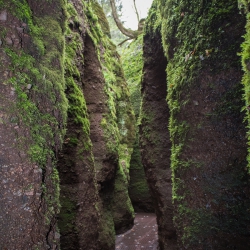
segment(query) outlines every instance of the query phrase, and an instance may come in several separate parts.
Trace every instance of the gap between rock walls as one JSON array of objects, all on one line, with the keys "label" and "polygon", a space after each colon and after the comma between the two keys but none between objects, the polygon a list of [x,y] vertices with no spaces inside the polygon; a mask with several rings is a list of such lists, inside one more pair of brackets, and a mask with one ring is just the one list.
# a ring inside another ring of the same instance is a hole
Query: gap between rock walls
[{"label": "gap between rock walls", "polygon": [[[99,250],[122,249],[122,235],[130,238],[126,244],[130,247],[157,247],[162,250],[181,249],[199,250],[212,249],[237,249],[246,250],[250,248],[249,233],[249,158],[248,154],[249,116],[249,19],[247,1],[219,1],[202,2],[192,1],[154,0],[145,23],[143,33],[119,51],[110,38],[110,26],[98,1],[62,0],[46,0],[34,1],[0,0],[0,158],[0,196],[2,201],[0,207],[0,249],[23,249],[38,250],[51,249],[74,250],[78,249]],[[133,239],[141,219],[150,217],[154,212],[153,226],[140,227],[141,239]],[[148,246],[143,240],[145,235],[152,238]]]}]

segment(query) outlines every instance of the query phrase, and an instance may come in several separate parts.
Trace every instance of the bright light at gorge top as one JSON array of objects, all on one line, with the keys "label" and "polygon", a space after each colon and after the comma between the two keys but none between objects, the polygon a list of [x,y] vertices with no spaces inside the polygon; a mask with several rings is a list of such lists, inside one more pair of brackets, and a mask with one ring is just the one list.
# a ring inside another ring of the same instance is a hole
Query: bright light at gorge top
[{"label": "bright light at gorge top", "polygon": [[[123,7],[122,11],[123,13],[121,20],[125,22],[125,27],[135,30],[137,29],[138,23],[135,12],[133,2],[133,0],[124,0],[122,1]],[[152,0],[136,0],[136,4],[139,14],[140,18],[146,18],[148,11],[152,3]]]}]

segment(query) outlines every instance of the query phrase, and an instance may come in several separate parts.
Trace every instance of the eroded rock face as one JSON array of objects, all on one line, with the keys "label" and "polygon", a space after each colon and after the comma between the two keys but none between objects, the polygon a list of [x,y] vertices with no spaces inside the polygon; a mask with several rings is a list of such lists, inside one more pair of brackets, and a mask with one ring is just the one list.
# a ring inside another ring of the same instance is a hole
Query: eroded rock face
[{"label": "eroded rock face", "polygon": [[[246,170],[246,160],[247,148],[245,139],[246,131],[243,121],[243,115],[240,110],[244,105],[241,100],[242,96],[241,83],[242,74],[240,62],[237,54],[240,50],[245,21],[239,13],[236,1],[223,1],[223,5],[217,4],[212,7],[209,3],[194,11],[195,19],[185,16],[177,21],[174,28],[167,22],[165,27],[172,29],[170,33],[166,33],[165,41],[169,41],[168,89],[169,93],[168,97],[170,106],[172,110],[171,116],[172,122],[170,129],[173,143],[172,152],[174,186],[175,224],[178,229],[179,240],[184,240],[180,245],[188,245],[187,249],[198,249],[211,248],[222,249],[231,248],[248,249],[250,242],[248,238],[249,231],[247,227],[250,216],[248,212],[249,197],[248,176]],[[170,36],[178,37],[189,29],[190,21],[196,28],[196,32],[192,33],[193,37],[207,25],[201,21],[197,24],[197,17],[208,15],[209,28],[202,31],[202,35],[208,38],[209,44],[204,41],[191,52],[186,54],[184,60],[180,63],[181,56],[186,46],[180,44],[176,45],[174,40],[170,41]],[[176,69],[178,76],[173,75]],[[218,15],[222,9],[224,14]],[[210,31],[214,33],[210,37]]]},{"label": "eroded rock face", "polygon": [[[68,130],[59,164],[61,176],[62,194],[61,198],[62,204],[62,212],[60,216],[59,227],[63,233],[61,237],[61,249],[113,249],[115,245],[115,231],[123,231],[131,227],[133,223],[133,210],[128,206],[130,202],[127,189],[127,176],[119,174],[127,170],[128,166],[124,165],[121,172],[122,165],[128,161],[126,157],[130,158],[131,150],[124,154],[120,149],[129,150],[134,139],[133,130],[133,116],[126,91],[126,85],[115,48],[107,37],[101,38],[103,30],[107,33],[109,29],[107,21],[100,6],[94,2],[82,6],[78,1],[74,1],[67,12],[71,13],[66,31],[66,81],[67,87],[66,92],[69,99],[69,109]],[[130,118],[131,131],[127,132],[127,118]],[[123,183],[122,188],[117,196],[117,183]],[[115,77],[111,83],[105,78]],[[112,57],[112,65],[108,56]],[[103,19],[99,24],[98,18]],[[122,134],[123,130],[127,133]]]},{"label": "eroded rock face", "polygon": [[105,104],[107,100],[107,97],[104,91],[105,81],[103,76],[100,70],[101,66],[98,60],[94,44],[90,37],[87,36],[86,41],[85,64],[85,75],[83,91],[85,95],[86,103],[88,108],[90,125],[90,136],[93,147],[93,152],[96,174],[96,180],[98,187],[98,194],[100,198],[98,205],[101,215],[101,220],[100,245],[101,243],[100,249],[110,249],[114,248],[114,237],[115,233],[111,207],[114,193],[114,184],[118,163],[118,153],[110,153],[107,148],[106,141],[104,134],[103,128],[101,125],[102,120],[108,112],[107,106]]},{"label": "eroded rock face", "polygon": [[[113,249],[115,242],[115,230],[125,230],[132,226],[134,217],[133,210],[128,194],[128,167],[134,139],[134,115],[130,104],[128,91],[115,47],[107,37],[109,29],[104,15],[99,5],[94,1],[44,1],[37,3],[33,1],[0,1],[0,24],[1,30],[0,51],[2,63],[0,68],[1,88],[0,134],[2,143],[0,153],[1,188],[0,225],[1,230],[0,245],[1,249],[83,249]],[[118,211],[119,206],[124,208]]]},{"label": "eroded rock face", "polygon": [[[1,226],[0,249],[56,249],[59,245],[59,233],[56,227],[56,216],[59,210],[59,191],[58,174],[55,165],[55,155],[61,145],[60,139],[63,135],[63,129],[66,118],[66,114],[64,109],[67,105],[63,89],[64,79],[61,64],[63,49],[62,38],[63,34],[61,26],[65,25],[60,1],[54,1],[57,15],[53,16],[53,8],[46,9],[46,16],[40,17],[36,10],[31,17],[31,5],[25,2],[20,3],[5,1],[0,4],[0,13],[1,45],[0,54],[2,63],[0,68],[1,114],[0,134],[1,138],[0,154],[1,164],[0,168],[1,198],[0,221]],[[31,34],[34,29],[40,27],[40,22],[43,22],[44,30],[40,30],[39,34]],[[45,41],[39,40],[39,35],[45,37],[49,35],[51,40]],[[54,72],[53,77],[50,70],[53,66]],[[55,50],[57,51],[57,55],[51,53]],[[51,47],[45,48],[49,42]],[[39,2],[46,5],[45,1]]]},{"label": "eroded rock face", "polygon": [[[160,33],[158,40],[162,41],[164,54],[167,59],[166,71],[167,75],[167,99],[170,112],[169,123],[165,122],[167,135],[169,126],[171,143],[165,149],[164,157],[171,158],[172,182],[172,197],[174,204],[174,225],[177,233],[178,249],[248,249],[250,244],[248,227],[250,216],[248,209],[249,205],[249,181],[246,158],[247,153],[246,138],[246,130],[241,109],[244,105],[242,101],[242,88],[241,83],[242,75],[241,66],[237,54],[240,50],[245,21],[239,13],[236,1],[209,2],[199,6],[196,2],[184,1],[177,7],[175,1],[159,1],[155,0],[151,9],[146,29],[148,33]],[[152,109],[152,114],[162,113],[161,119],[167,112],[162,110],[160,105],[154,108],[154,104],[160,96],[154,83],[148,84],[153,75],[147,76],[147,72],[155,68],[151,62],[149,67],[146,60],[144,69],[145,73],[143,89],[145,94],[144,107],[144,112]],[[141,142],[147,151],[142,158],[148,159],[144,166],[157,166],[157,160],[151,163],[150,159],[154,159],[154,154],[150,157],[144,156],[150,154],[156,129],[151,129],[151,117],[143,114],[141,128],[142,138]],[[164,201],[169,200],[169,190],[167,194],[160,190]],[[151,61],[153,57],[147,48],[145,55]],[[158,62],[162,60],[162,51],[153,62]],[[152,105],[146,107],[147,99],[152,100]],[[158,186],[151,187],[155,193],[159,190]],[[166,233],[169,229],[166,225],[161,229]],[[149,39],[145,35],[145,49]],[[157,82],[163,81],[165,76],[161,76]],[[163,243],[160,249],[168,249]],[[161,176],[156,172],[155,180]],[[166,153],[171,149],[171,156]],[[160,18],[155,15],[160,13]]]},{"label": "eroded rock face", "polygon": [[[98,241],[100,226],[100,215],[97,209],[97,205],[100,199],[98,194],[95,170],[95,165],[93,157],[93,149],[90,137],[90,123],[86,99],[83,92],[84,88],[84,81],[85,77],[91,78],[92,72],[84,68],[84,62],[83,58],[86,50],[95,58],[95,51],[89,51],[88,43],[86,37],[86,31],[87,21],[84,15],[84,5],[79,1],[75,1],[67,5],[66,11],[70,14],[67,23],[65,35],[66,39],[65,62],[65,70],[66,92],[69,104],[67,126],[67,131],[65,136],[64,143],[59,155],[59,159],[57,164],[59,172],[61,193],[60,191],[60,199],[61,209],[58,224],[60,230],[61,238],[60,243],[61,249],[100,249]],[[93,67],[99,68],[93,62]]]},{"label": "eroded rock face", "polygon": [[140,131],[140,143],[142,154],[142,162],[145,169],[146,177],[151,192],[157,219],[159,239],[159,245],[160,249],[177,249],[176,234],[173,222],[172,189],[171,183],[170,152],[171,144],[168,130],[169,110],[166,100],[166,75],[165,71],[167,63],[161,44],[161,34],[159,33],[148,32],[144,37],[144,41],[143,54],[145,63],[143,68],[142,93],[143,98],[142,101],[141,120]]}]

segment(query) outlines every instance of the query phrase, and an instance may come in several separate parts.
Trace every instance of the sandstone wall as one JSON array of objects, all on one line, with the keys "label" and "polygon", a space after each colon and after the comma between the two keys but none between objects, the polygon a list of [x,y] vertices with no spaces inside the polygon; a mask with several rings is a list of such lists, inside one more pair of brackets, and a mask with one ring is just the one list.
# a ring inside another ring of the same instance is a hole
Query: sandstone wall
[{"label": "sandstone wall", "polygon": [[[166,77],[166,73],[165,71],[167,63],[161,43],[161,36],[159,28],[155,32],[152,27],[146,25],[146,31],[144,37],[144,43],[143,52],[144,60],[142,86],[142,102],[140,128],[140,144],[142,155],[142,162],[145,170],[147,182],[148,182],[157,218],[159,241],[159,245],[160,249],[177,249],[176,234],[173,221],[172,190],[170,162],[170,150],[171,146],[170,137],[168,130],[168,123],[170,114],[166,99],[167,92]],[[148,18],[153,19],[155,13]]]},{"label": "sandstone wall", "polygon": [[115,231],[123,231],[132,226],[134,215],[128,193],[128,167],[134,139],[134,116],[129,99],[129,94],[115,47],[109,39],[109,28],[105,17],[99,5],[94,1],[14,1],[1,0],[0,5],[0,51],[2,64],[0,65],[1,91],[1,119],[0,123],[1,149],[1,170],[0,245],[1,249],[79,249],[113,249],[115,242]]},{"label": "sandstone wall", "polygon": [[[198,3],[194,1],[182,1],[178,4],[174,1],[154,1],[147,23],[146,33],[158,32],[160,41],[163,45],[163,50],[155,60],[157,62],[161,61],[163,52],[167,60],[166,73],[167,94],[166,96],[170,115],[165,124],[166,128],[165,137],[170,130],[170,144],[166,148],[163,157],[171,158],[172,186],[172,198],[174,205],[173,222],[177,231],[178,247],[182,249],[248,249],[250,244],[248,236],[249,212],[249,178],[247,172],[247,152],[246,135],[247,131],[243,120],[244,115],[240,110],[245,106],[242,100],[243,92],[241,83],[242,75],[240,60],[238,54],[241,50],[242,37],[245,32],[244,28],[245,22],[244,15],[239,13],[237,1],[215,1]],[[151,83],[152,62],[147,68],[147,61],[153,58],[146,46],[149,38],[145,35],[145,57],[143,94],[145,106],[149,97],[155,102],[159,96],[156,83],[160,84],[165,77],[160,78]],[[142,122],[142,144],[148,134],[149,141],[153,141],[155,130],[145,129],[154,125],[147,115]],[[161,111],[162,105],[154,108],[151,104],[144,112],[153,108],[152,113],[161,112],[161,120],[167,112]],[[145,161],[151,151],[152,142],[146,144],[144,151],[148,150],[143,156]],[[165,163],[162,172],[169,172],[169,166]],[[169,190],[163,201],[169,200]],[[167,244],[163,244],[160,249],[168,249]],[[151,162],[146,162],[144,167],[149,168]],[[153,191],[160,190],[156,185]],[[166,225],[164,231],[170,230]],[[168,153],[171,146],[171,157]],[[161,176],[156,174],[155,180]],[[153,166],[159,168],[155,162]],[[158,214],[158,221],[162,217]],[[155,159],[153,154],[150,159]],[[159,233],[161,243],[161,232]]]},{"label": "sandstone wall", "polygon": [[54,1],[53,9],[45,0],[39,2],[43,6],[40,11],[29,2],[20,3],[19,1],[0,1],[1,50],[1,63],[0,69],[1,85],[1,123],[0,128],[1,142],[1,195],[0,224],[1,236],[0,245],[1,249],[55,249],[59,244],[59,234],[56,224],[56,216],[60,208],[59,197],[59,181],[55,161],[58,150],[61,146],[66,119],[67,102],[64,92],[63,50],[64,50],[63,29],[65,20],[60,1]]}]

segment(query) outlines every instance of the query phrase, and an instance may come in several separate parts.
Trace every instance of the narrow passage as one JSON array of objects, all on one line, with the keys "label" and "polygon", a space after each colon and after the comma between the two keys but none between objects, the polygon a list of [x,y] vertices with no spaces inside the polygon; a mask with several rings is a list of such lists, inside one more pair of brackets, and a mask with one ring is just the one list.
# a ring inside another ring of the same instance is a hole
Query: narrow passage
[{"label": "narrow passage", "polygon": [[136,213],[135,215],[135,219],[133,228],[125,233],[116,236],[116,250],[150,250],[155,250],[157,249],[158,241],[157,226],[156,219],[156,215],[151,213]]}]

